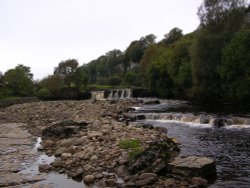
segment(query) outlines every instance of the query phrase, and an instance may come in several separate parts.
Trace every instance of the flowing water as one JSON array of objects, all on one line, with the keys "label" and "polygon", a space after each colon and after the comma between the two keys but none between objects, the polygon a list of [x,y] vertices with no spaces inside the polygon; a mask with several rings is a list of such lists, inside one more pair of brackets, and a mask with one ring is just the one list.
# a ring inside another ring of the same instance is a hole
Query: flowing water
[{"label": "flowing water", "polygon": [[[210,114],[203,111],[199,113],[196,109],[194,113],[191,104],[180,102],[175,103],[173,102],[167,102],[159,105],[152,105],[136,108],[135,112],[146,115],[144,117],[152,117],[153,113],[155,118],[150,118],[143,121],[142,123],[150,123],[157,127],[166,127],[168,136],[177,138],[181,143],[181,155],[185,156],[189,155],[206,156],[214,158],[216,161],[217,175],[217,181],[209,187],[214,188],[221,187],[226,188],[250,188],[250,124],[246,121],[239,121],[239,125],[234,122],[229,125],[220,128],[212,126],[210,122],[203,124],[197,121],[197,117],[204,116],[215,117],[219,114],[214,113]],[[242,114],[237,111],[237,113],[230,112],[230,114],[222,113],[219,115],[223,114],[223,118],[231,117],[241,119],[242,117],[237,117],[233,114]],[[241,116],[249,117],[248,113],[244,112]],[[184,119],[185,115],[195,117]],[[172,115],[169,119],[169,115],[170,111]],[[179,118],[172,118],[174,117],[181,117]],[[167,115],[161,115],[163,114],[169,114]],[[148,115],[150,112],[151,116]]]},{"label": "flowing water", "polygon": [[[58,188],[70,188],[68,187],[77,188],[84,188],[85,186],[83,182],[84,181],[79,182],[75,181],[63,174],[60,174],[55,172],[51,172],[44,176],[44,180],[38,182],[37,184],[46,186],[49,185],[49,187]],[[31,177],[33,177],[40,174],[39,171],[39,165],[42,164],[48,164],[52,163],[55,159],[55,157],[53,156],[48,156],[45,154],[41,153],[41,155],[37,158],[36,162],[26,169],[23,170],[18,173],[24,174],[28,174]],[[40,145],[41,139],[39,136],[33,150],[37,151],[37,149]],[[24,185],[23,188],[26,188]],[[27,186],[27,188],[29,187],[31,186]]]}]

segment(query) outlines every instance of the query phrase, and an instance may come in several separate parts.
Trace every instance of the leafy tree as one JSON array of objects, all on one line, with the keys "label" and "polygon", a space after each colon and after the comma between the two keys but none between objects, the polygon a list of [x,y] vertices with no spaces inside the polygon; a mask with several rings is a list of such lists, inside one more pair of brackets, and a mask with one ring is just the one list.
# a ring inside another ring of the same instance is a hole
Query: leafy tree
[{"label": "leafy tree", "polygon": [[59,63],[58,67],[56,67],[54,71],[54,75],[57,75],[61,77],[64,81],[66,85],[71,86],[71,84],[74,84],[74,74],[76,71],[79,63],[78,62],[76,59],[68,59],[70,60],[63,61]]},{"label": "leafy tree", "polygon": [[156,37],[152,34],[148,35],[144,37],[140,37],[142,38],[139,40],[133,41],[126,50],[125,53],[125,71],[131,68],[131,64],[134,63],[139,63],[144,53],[144,50],[150,45],[155,43],[155,41]]},{"label": "leafy tree", "polygon": [[33,90],[33,80],[32,82],[33,75],[30,70],[30,67],[29,67],[19,64],[13,69],[8,70],[4,75],[3,78],[4,83],[6,86],[10,91],[12,95],[17,96],[32,96],[34,91]]},{"label": "leafy tree", "polygon": [[223,53],[223,60],[221,65],[219,68],[219,72],[222,78],[223,82],[223,93],[225,98],[231,101],[248,101],[250,98],[250,41],[250,29],[244,30],[238,32],[229,44],[224,48]]},{"label": "leafy tree", "polygon": [[177,28],[172,28],[174,29],[170,30],[170,32],[164,35],[165,39],[163,40],[166,44],[170,44],[175,42],[181,38],[183,37],[183,35],[182,30],[176,27]]},{"label": "leafy tree", "polygon": [[[45,94],[50,93],[47,95],[56,96],[60,90],[64,87],[63,79],[58,75],[49,75],[49,76],[40,81],[39,86],[40,84],[41,89],[43,89],[41,92],[42,93],[47,93]],[[46,90],[44,90],[45,87]],[[46,91],[48,90],[49,92]]]},{"label": "leafy tree", "polygon": [[191,50],[191,56],[193,79],[194,84],[192,89],[191,96],[197,99],[205,102],[212,101],[220,101],[222,97],[221,94],[221,83],[220,76],[218,72],[218,67],[220,66],[222,57],[222,51],[225,45],[229,42],[236,31],[240,29],[243,23],[244,1],[242,0],[204,0],[204,2],[199,8],[198,12],[201,22],[200,28],[197,33],[195,41]]}]

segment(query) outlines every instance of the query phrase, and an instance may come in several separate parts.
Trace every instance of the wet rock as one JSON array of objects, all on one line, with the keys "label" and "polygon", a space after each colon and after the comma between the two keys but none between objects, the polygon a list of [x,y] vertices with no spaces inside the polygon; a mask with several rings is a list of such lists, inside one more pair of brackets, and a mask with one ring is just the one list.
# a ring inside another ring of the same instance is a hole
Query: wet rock
[{"label": "wet rock", "polygon": [[216,173],[215,162],[213,159],[205,157],[189,156],[187,157],[178,157],[173,161],[170,163],[169,164],[172,168],[172,172],[175,174],[187,177],[193,177],[197,176],[199,177],[203,177],[207,179],[215,178],[216,177]]},{"label": "wet rock", "polygon": [[154,126],[150,124],[139,124],[135,126],[138,127],[146,129],[154,129]]},{"label": "wet rock", "polygon": [[160,101],[158,100],[150,100],[148,101],[144,101],[143,105],[144,104],[145,105],[149,105],[160,104]]},{"label": "wet rock", "polygon": [[84,177],[84,181],[86,184],[90,184],[94,182],[95,180],[95,176],[91,175],[87,175]]},{"label": "wet rock", "polygon": [[48,164],[43,164],[39,165],[39,172],[48,172],[53,168]]},{"label": "wet rock", "polygon": [[49,138],[62,139],[71,137],[71,135],[77,134],[82,129],[86,129],[88,124],[89,123],[83,122],[78,122],[71,120],[65,120],[58,122],[54,123],[50,126],[46,128],[42,131],[42,137],[45,138]]},{"label": "wet rock", "polygon": [[60,160],[61,159],[56,159],[51,165],[54,167],[63,167],[65,165],[64,161]]},{"label": "wet rock", "polygon": [[47,140],[42,144],[45,149],[47,149],[54,146],[56,144],[54,142],[50,140]]},{"label": "wet rock", "polygon": [[74,172],[72,172],[68,174],[70,177],[75,178],[81,176],[84,172],[85,171],[81,168],[79,168]]},{"label": "wet rock", "polygon": [[221,127],[226,126],[228,122],[227,121],[226,119],[222,118],[212,118],[209,123],[211,125],[215,127],[219,127],[217,128]]}]

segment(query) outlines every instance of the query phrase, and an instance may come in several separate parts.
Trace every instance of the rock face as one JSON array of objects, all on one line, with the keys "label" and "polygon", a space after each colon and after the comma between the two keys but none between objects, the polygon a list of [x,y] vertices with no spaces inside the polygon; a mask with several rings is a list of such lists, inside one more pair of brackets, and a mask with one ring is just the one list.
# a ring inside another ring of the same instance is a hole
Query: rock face
[{"label": "rock face", "polygon": [[208,179],[212,179],[216,177],[216,173],[215,162],[213,159],[205,157],[189,156],[187,157],[178,157],[173,161],[170,163],[168,164],[172,167],[172,171],[174,174],[181,175],[187,177],[197,177],[195,176],[202,177]]},{"label": "rock face", "polygon": [[144,170],[149,171],[155,171],[156,174],[168,166],[166,164],[179,154],[179,149],[175,143],[170,139],[166,139],[164,140],[159,140],[150,144],[150,146],[142,153],[133,160],[130,164],[128,169],[130,173],[134,174],[139,172],[140,171]]},{"label": "rock face", "polygon": [[65,121],[60,121],[53,124],[42,131],[42,137],[45,138],[57,138],[59,139],[68,138],[73,135],[78,133],[81,129],[86,129],[88,124],[89,123],[83,122],[78,122],[71,120],[63,120]]}]

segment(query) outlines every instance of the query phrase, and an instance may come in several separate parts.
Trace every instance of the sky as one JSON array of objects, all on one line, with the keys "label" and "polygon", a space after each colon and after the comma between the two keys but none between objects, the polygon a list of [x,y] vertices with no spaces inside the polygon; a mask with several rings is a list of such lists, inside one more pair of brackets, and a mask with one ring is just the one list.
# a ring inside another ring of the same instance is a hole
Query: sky
[{"label": "sky", "polygon": [[19,63],[30,67],[35,79],[41,79],[53,73],[54,68],[62,61],[73,58],[78,60],[80,65],[87,63],[114,49],[119,49],[123,51],[128,47],[131,42],[149,34],[153,34],[157,36],[157,40],[163,39],[164,35],[175,27],[182,29],[184,34],[194,31],[199,26],[199,20],[197,14],[198,7],[202,4],[203,0],[0,0],[0,71],[3,73],[10,69],[15,68]]}]

